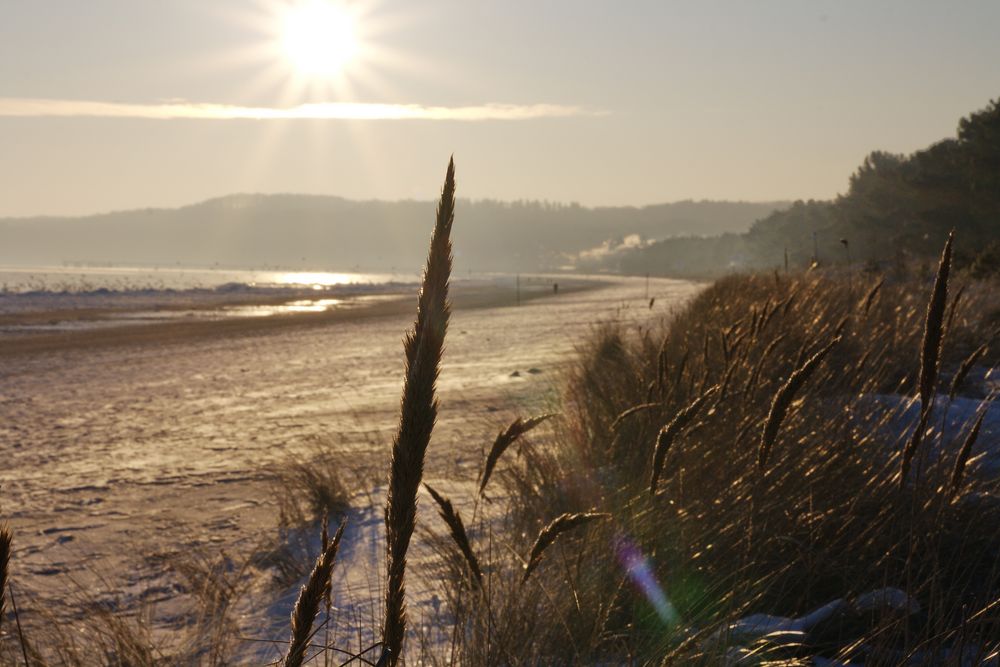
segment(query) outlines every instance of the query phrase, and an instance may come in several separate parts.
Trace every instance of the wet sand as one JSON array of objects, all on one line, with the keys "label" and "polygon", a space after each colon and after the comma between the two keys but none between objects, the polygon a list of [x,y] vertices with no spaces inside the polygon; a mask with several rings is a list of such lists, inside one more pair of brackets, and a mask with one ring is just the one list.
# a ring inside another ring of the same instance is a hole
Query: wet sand
[{"label": "wet sand", "polygon": [[[228,295],[211,292],[156,302],[155,297],[122,295],[111,299],[76,298],[77,308],[59,304],[57,308],[41,309],[35,304],[5,312],[0,304],[0,359],[24,355],[131,345],[160,345],[215,338],[227,338],[268,333],[291,328],[326,326],[352,320],[404,315],[414,309],[417,286],[390,286],[373,293],[348,290],[321,293],[308,289]],[[551,279],[536,278],[519,293],[512,288],[473,282],[455,284],[452,289],[452,303],[456,310],[506,306],[550,295]],[[563,280],[562,292],[566,294],[599,287],[600,281]],[[310,304],[319,304],[325,301],[337,302],[329,307],[313,310]],[[89,304],[94,300],[108,302],[97,305]]]},{"label": "wet sand", "polygon": [[[376,561],[379,551],[361,538],[378,524],[382,480],[398,410],[403,334],[412,321],[416,296],[399,296],[363,308],[293,316],[159,325],[26,338],[0,351],[0,479],[0,516],[8,519],[16,534],[14,575],[24,588],[34,590],[35,601],[62,599],[67,580],[84,582],[90,595],[117,610],[130,611],[155,603],[165,626],[181,589],[165,564],[177,551],[245,554],[276,532],[276,503],[267,481],[286,452],[308,452],[317,437],[333,443],[345,462],[345,478],[357,486],[360,522],[350,543]],[[479,472],[481,453],[501,427],[517,416],[548,411],[557,405],[562,369],[599,320],[658,323],[699,287],[684,281],[651,280],[650,292],[657,302],[649,309],[643,279],[609,278],[584,290],[539,291],[515,307],[510,291],[458,292],[439,386],[441,412],[428,455],[426,480],[459,497]]]}]

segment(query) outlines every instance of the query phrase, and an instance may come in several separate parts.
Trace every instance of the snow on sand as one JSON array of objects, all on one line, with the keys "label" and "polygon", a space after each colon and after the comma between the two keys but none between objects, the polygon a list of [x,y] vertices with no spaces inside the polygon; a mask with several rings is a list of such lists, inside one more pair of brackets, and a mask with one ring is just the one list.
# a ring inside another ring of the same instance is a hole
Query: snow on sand
[{"label": "snow on sand", "polygon": [[[73,580],[108,607],[129,612],[151,603],[167,626],[180,589],[165,564],[177,552],[238,555],[249,553],[276,532],[276,504],[268,483],[273,466],[289,451],[307,451],[315,438],[326,438],[337,446],[365,505],[355,509],[343,561],[358,561],[343,574],[340,585],[366,588],[378,575],[380,552],[374,543],[381,511],[381,484],[398,410],[403,333],[412,321],[415,297],[298,325],[244,326],[231,324],[216,335],[199,333],[132,339],[75,345],[71,337],[42,350],[0,351],[0,450],[4,459],[0,512],[15,530],[14,576],[39,597],[66,606],[66,581]],[[547,411],[556,401],[560,369],[599,319],[659,320],[698,290],[698,284],[653,279],[649,294],[657,299],[649,310],[644,279],[602,278],[585,290],[568,290],[569,279],[536,278],[537,297],[516,308],[510,291],[458,292],[440,381],[441,417],[430,447],[425,479],[461,501],[464,486],[474,484],[482,452],[500,427],[516,416]],[[557,296],[550,293],[552,279],[565,283]]]}]

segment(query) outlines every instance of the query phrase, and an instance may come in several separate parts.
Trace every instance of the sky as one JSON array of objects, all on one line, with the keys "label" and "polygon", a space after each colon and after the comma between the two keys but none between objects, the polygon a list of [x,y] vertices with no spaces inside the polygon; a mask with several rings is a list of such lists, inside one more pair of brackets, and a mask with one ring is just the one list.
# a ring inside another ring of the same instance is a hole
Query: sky
[{"label": "sky", "polygon": [[1000,96],[1000,1],[968,1],[654,0],[354,0],[317,11],[318,0],[0,0],[0,216],[73,215],[134,208],[179,206],[236,192],[300,192],[363,199],[434,199],[448,159],[454,153],[461,197],[511,200],[536,199],[592,205],[640,205],[685,199],[774,200],[829,198],[845,190],[849,175],[871,149],[910,152],[954,134],[958,119]]}]

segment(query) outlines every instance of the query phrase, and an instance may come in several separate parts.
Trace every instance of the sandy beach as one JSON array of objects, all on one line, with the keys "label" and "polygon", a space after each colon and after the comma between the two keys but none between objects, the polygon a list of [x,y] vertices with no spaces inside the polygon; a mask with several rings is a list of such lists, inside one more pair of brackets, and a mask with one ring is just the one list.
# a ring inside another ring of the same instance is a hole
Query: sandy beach
[{"label": "sandy beach", "polygon": [[[308,453],[317,439],[332,443],[345,464],[344,476],[358,492],[365,525],[348,527],[355,548],[362,548],[360,530],[375,530],[381,510],[381,485],[398,409],[403,333],[412,321],[416,295],[394,293],[353,308],[282,316],[172,322],[12,337],[0,349],[0,451],[3,457],[0,509],[16,533],[15,576],[26,597],[23,606],[28,614],[45,600],[60,600],[52,609],[71,610],[65,591],[74,590],[117,610],[131,612],[155,607],[159,625],[170,627],[172,606],[184,590],[167,564],[176,552],[245,554],[276,532],[276,504],[269,483],[275,463],[291,452]],[[561,368],[600,320],[659,321],[698,290],[698,284],[653,279],[648,290],[656,302],[650,309],[644,279],[569,280],[556,296],[543,281],[516,306],[512,290],[458,288],[440,384],[441,413],[428,456],[426,479],[460,499],[477,475],[482,453],[499,428],[517,416],[549,411],[557,405]]]}]

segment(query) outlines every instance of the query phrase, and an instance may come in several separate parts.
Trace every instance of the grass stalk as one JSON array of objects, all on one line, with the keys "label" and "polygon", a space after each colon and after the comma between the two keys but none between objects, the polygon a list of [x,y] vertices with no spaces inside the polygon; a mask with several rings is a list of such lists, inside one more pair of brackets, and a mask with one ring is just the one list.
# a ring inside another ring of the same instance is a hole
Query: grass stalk
[{"label": "grass stalk", "polygon": [[450,312],[448,293],[452,264],[451,231],[454,219],[455,199],[454,163],[451,159],[448,166],[430,244],[414,326],[404,339],[405,367],[399,426],[393,441],[385,515],[387,562],[385,602],[382,635],[383,644],[389,655],[389,664],[394,666],[399,659],[406,631],[405,578],[407,552],[416,522],[417,494],[422,478],[425,454],[437,416],[436,384]]},{"label": "grass stalk", "polygon": [[710,388],[677,413],[671,421],[662,428],[658,434],[652,458],[649,488],[651,496],[655,496],[664,461],[669,450],[677,436],[686,428],[698,413],[709,397],[719,389],[718,385]]},{"label": "grass stalk", "polygon": [[957,394],[962,384],[974,365],[986,354],[989,349],[991,341],[987,341],[975,350],[967,357],[962,361],[952,380],[949,390],[949,400],[953,400]]},{"label": "grass stalk", "polygon": [[439,514],[448,527],[453,541],[459,549],[467,564],[477,584],[482,588],[483,582],[483,574],[477,558],[474,553],[460,514],[454,508],[450,500],[439,493],[425,482],[424,486],[437,504],[439,508]]},{"label": "grass stalk", "polygon": [[933,404],[933,398],[938,375],[944,328],[944,323],[954,232],[951,232],[942,251],[930,301],[928,305],[921,348],[918,388],[921,415],[917,428],[904,449],[901,462],[900,485],[905,485],[915,455],[923,439],[923,435]]},{"label": "grass stalk", "polygon": [[980,413],[963,443],[957,456],[955,466],[951,478],[949,499],[954,499],[960,490],[965,469],[973,447],[979,435],[983,421],[987,413],[988,403],[980,410]]},{"label": "grass stalk", "polygon": [[8,526],[5,524],[0,527],[0,630],[2,630],[3,619],[5,610],[7,585],[9,576],[9,568],[12,545],[12,534]]},{"label": "grass stalk", "polygon": [[540,424],[554,416],[554,412],[522,420],[518,418],[498,434],[487,456],[479,488],[479,495],[483,493],[499,459],[509,446],[526,433]]},{"label": "grass stalk", "polygon": [[527,581],[531,574],[537,567],[544,553],[556,540],[560,536],[579,527],[586,525],[595,521],[608,519],[612,516],[608,513],[590,512],[565,513],[557,517],[540,531],[529,554],[522,579],[522,583]]},{"label": "grass stalk", "polygon": [[944,328],[944,319],[947,300],[949,272],[950,274],[952,248],[954,232],[949,234],[941,256],[930,301],[928,306],[923,339],[921,349],[919,381],[919,393],[922,410],[929,410],[937,380]]},{"label": "grass stalk", "polygon": [[781,425],[796,394],[827,355],[840,340],[838,336],[808,359],[790,375],[788,379],[775,395],[763,428],[758,455],[758,466],[761,471],[765,469],[772,449],[778,435]]},{"label": "grass stalk", "polygon": [[346,521],[340,525],[333,539],[318,558],[307,582],[301,589],[291,616],[291,627],[292,633],[289,647],[283,662],[284,667],[299,667],[303,664],[312,634],[312,628],[320,606],[330,585],[330,579]]}]

